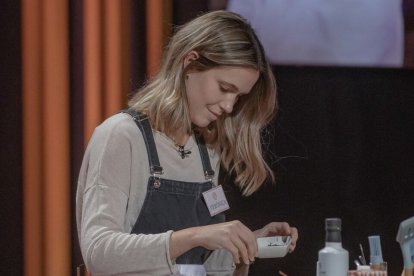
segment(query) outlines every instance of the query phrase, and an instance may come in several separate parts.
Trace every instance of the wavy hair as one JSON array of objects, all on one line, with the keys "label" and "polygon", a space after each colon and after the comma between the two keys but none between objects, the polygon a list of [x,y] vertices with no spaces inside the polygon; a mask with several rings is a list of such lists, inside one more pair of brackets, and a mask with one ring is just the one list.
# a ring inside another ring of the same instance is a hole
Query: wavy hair
[{"label": "wavy hair", "polygon": [[[262,46],[253,30],[244,18],[234,13],[225,11],[215,11],[199,16],[178,29],[166,48],[159,71],[155,77],[136,93],[130,101],[129,106],[148,115],[153,128],[173,138],[178,129],[184,129],[189,133],[195,131],[203,136],[207,144],[219,152],[222,166],[229,172],[235,175],[235,181],[245,196],[250,195],[262,185],[269,175],[274,181],[274,174],[263,158],[261,139],[261,131],[272,119],[277,111],[276,84],[271,68],[267,60]],[[235,104],[232,113],[223,115],[206,127],[202,128],[194,127],[191,122],[188,107],[185,85],[185,75],[188,70],[195,70],[202,71],[209,70],[218,66],[240,66],[253,68],[259,71],[259,77],[249,94],[244,96]],[[191,62],[188,66],[184,67],[184,59],[190,51],[195,51],[199,54],[199,58]]]}]

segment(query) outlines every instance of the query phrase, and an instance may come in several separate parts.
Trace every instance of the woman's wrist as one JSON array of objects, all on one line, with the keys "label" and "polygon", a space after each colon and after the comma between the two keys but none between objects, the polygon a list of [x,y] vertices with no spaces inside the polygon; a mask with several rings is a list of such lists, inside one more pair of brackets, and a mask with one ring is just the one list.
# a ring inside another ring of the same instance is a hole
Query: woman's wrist
[{"label": "woman's wrist", "polygon": [[172,260],[174,260],[183,254],[195,247],[200,246],[200,244],[197,240],[197,235],[198,227],[191,227],[193,228],[182,229],[184,230],[174,231],[171,235],[170,246],[169,251],[170,249],[170,255]]}]

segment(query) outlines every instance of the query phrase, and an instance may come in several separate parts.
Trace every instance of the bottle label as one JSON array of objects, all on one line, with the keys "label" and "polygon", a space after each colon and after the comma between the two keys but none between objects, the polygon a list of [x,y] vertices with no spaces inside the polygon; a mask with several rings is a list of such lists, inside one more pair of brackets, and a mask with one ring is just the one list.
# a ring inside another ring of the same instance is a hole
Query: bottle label
[{"label": "bottle label", "polygon": [[349,261],[348,256],[348,252],[344,250],[345,251],[339,252],[332,252],[319,254],[318,267],[317,266],[318,276],[347,276],[348,270],[348,263]]}]

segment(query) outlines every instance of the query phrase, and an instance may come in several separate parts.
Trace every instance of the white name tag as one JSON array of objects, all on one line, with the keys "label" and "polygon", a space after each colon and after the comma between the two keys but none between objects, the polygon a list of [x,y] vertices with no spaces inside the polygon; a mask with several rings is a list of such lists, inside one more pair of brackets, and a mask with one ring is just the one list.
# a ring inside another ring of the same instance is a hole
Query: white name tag
[{"label": "white name tag", "polygon": [[209,211],[211,216],[213,216],[224,211],[229,209],[229,205],[226,198],[223,190],[221,185],[219,185],[207,191],[203,192],[203,196],[207,205]]}]

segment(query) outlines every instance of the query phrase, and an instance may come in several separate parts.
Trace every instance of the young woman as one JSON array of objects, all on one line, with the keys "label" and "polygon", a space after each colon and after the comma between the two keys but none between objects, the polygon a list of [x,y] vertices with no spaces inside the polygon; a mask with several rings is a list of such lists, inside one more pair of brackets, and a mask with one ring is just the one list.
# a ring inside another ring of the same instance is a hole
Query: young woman
[{"label": "young woman", "polygon": [[129,109],[109,118],[96,129],[90,141],[84,157],[79,179],[77,197],[77,223],[82,253],[88,270],[96,275],[169,275],[173,274],[204,275],[231,275],[240,267],[253,261],[257,253],[256,237],[276,235],[291,235],[293,240],[290,250],[294,249],[297,238],[297,230],[286,223],[274,222],[253,232],[239,221],[225,222],[223,211],[227,209],[227,203],[217,180],[220,164],[236,175],[236,183],[247,197],[260,187],[266,178],[274,175],[263,159],[260,140],[260,131],[273,117],[277,106],[275,81],[261,45],[253,31],[243,18],[231,12],[218,11],[202,15],[180,28],[172,38],[166,50],[159,73],[130,100]]}]

